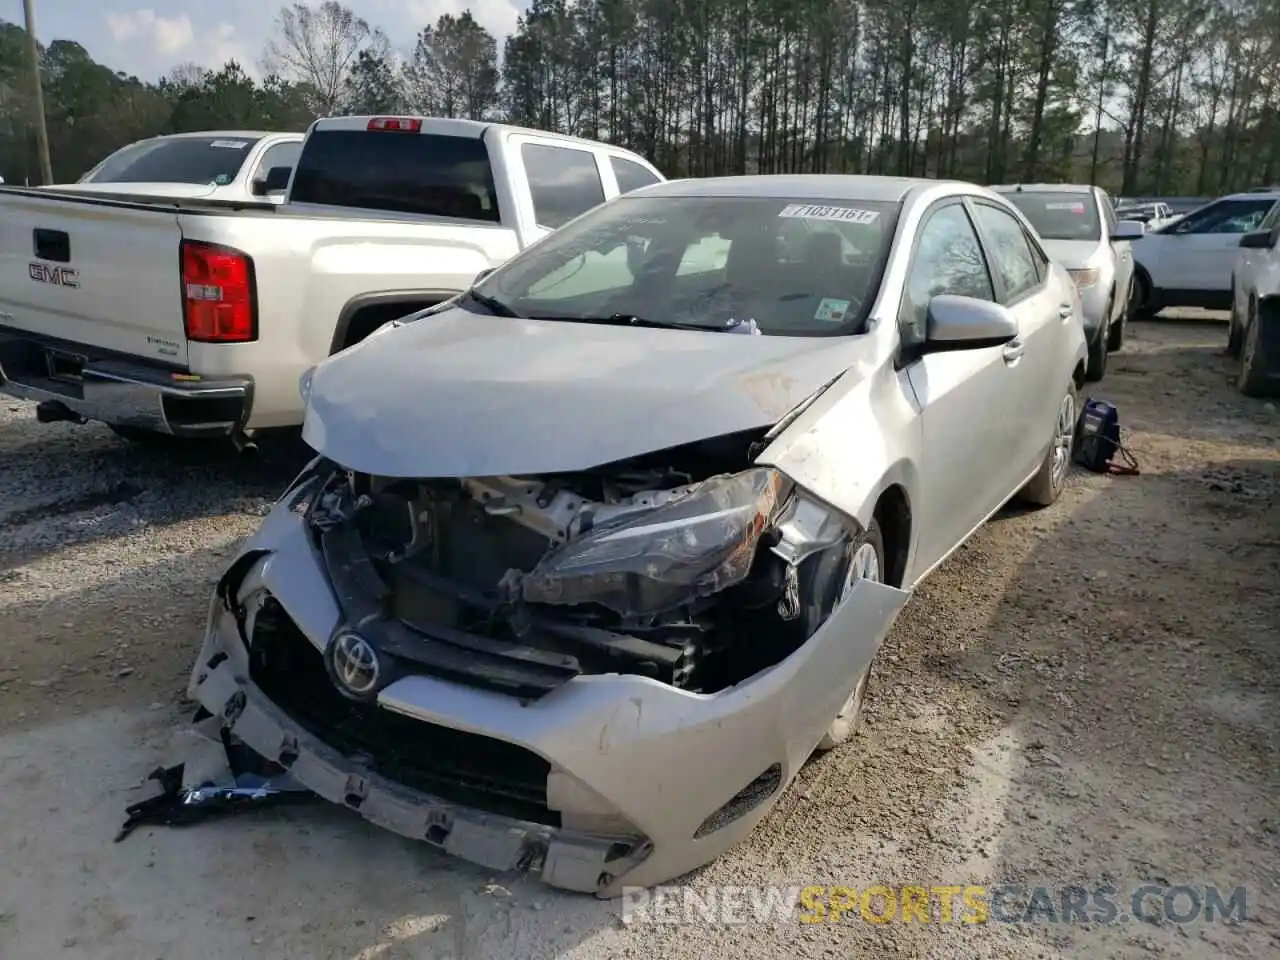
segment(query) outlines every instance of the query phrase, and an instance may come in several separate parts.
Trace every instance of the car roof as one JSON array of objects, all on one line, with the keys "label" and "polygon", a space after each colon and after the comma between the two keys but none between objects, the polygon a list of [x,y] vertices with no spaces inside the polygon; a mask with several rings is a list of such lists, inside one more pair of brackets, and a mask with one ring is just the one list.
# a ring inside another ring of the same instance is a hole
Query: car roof
[{"label": "car roof", "polygon": [[1260,199],[1280,199],[1280,187],[1275,187],[1271,188],[1261,188],[1228,195],[1218,199],[1235,200]]},{"label": "car roof", "polygon": [[988,188],[995,192],[1000,193],[1035,192],[1066,193],[1094,192],[1101,189],[1093,185],[1084,184],[1042,183],[1013,183],[1009,184],[992,185]]},{"label": "car roof", "polygon": [[259,139],[271,136],[295,136],[300,137],[304,134],[284,131],[218,130],[211,130],[207,131],[194,131],[161,135],[150,139],[210,138],[226,138]]},{"label": "car roof", "polygon": [[765,197],[778,199],[901,202],[915,188],[953,184],[957,186],[972,189],[972,185],[957,181],[942,181],[933,179],[864,175],[818,174],[784,174],[780,175],[753,175],[674,180],[644,188],[645,196],[750,198]]}]

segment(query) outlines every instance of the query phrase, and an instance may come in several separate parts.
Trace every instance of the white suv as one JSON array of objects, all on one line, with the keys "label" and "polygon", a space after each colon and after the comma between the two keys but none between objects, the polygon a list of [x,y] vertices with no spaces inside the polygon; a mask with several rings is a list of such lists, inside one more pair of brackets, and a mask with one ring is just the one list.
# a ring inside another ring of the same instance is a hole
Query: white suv
[{"label": "white suv", "polygon": [[1167,307],[1198,307],[1221,310],[1230,309],[1232,300],[1232,276],[1243,235],[1256,230],[1280,200],[1280,188],[1227,195],[1197,209],[1172,223],[1154,229],[1132,245],[1135,261],[1134,316],[1152,316]]}]

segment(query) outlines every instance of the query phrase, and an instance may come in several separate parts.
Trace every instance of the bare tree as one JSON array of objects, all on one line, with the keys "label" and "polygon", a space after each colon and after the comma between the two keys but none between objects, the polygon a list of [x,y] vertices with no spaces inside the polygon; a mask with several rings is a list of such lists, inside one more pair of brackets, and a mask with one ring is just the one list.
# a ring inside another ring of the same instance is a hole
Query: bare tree
[{"label": "bare tree", "polygon": [[267,71],[309,88],[314,108],[321,115],[337,112],[359,53],[375,36],[368,23],[336,0],[325,0],[315,8],[299,2],[281,9],[276,20],[277,36],[268,43],[263,55],[263,65]]}]

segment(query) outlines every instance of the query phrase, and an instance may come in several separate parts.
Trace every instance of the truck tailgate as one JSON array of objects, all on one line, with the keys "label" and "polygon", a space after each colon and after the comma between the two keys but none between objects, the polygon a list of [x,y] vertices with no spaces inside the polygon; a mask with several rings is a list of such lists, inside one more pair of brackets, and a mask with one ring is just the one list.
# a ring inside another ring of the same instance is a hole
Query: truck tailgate
[{"label": "truck tailgate", "polygon": [[181,233],[175,207],[57,196],[36,196],[34,191],[0,190],[0,326],[41,334],[69,342],[184,366],[188,361],[182,309],[179,252]]}]

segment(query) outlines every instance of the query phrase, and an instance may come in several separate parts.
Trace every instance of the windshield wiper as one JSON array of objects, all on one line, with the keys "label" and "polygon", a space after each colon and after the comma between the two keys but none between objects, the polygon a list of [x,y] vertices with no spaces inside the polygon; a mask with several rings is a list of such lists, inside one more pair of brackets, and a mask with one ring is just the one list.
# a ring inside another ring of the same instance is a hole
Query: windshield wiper
[{"label": "windshield wiper", "polygon": [[717,327],[713,326],[652,319],[625,313],[616,313],[607,316],[539,316],[532,319],[555,321],[588,323],[651,328],[688,330],[703,332],[721,332],[732,328],[732,326]]},{"label": "windshield wiper", "polygon": [[515,318],[521,316],[508,305],[497,299],[470,289],[465,295],[490,311],[493,315],[510,318]]}]

